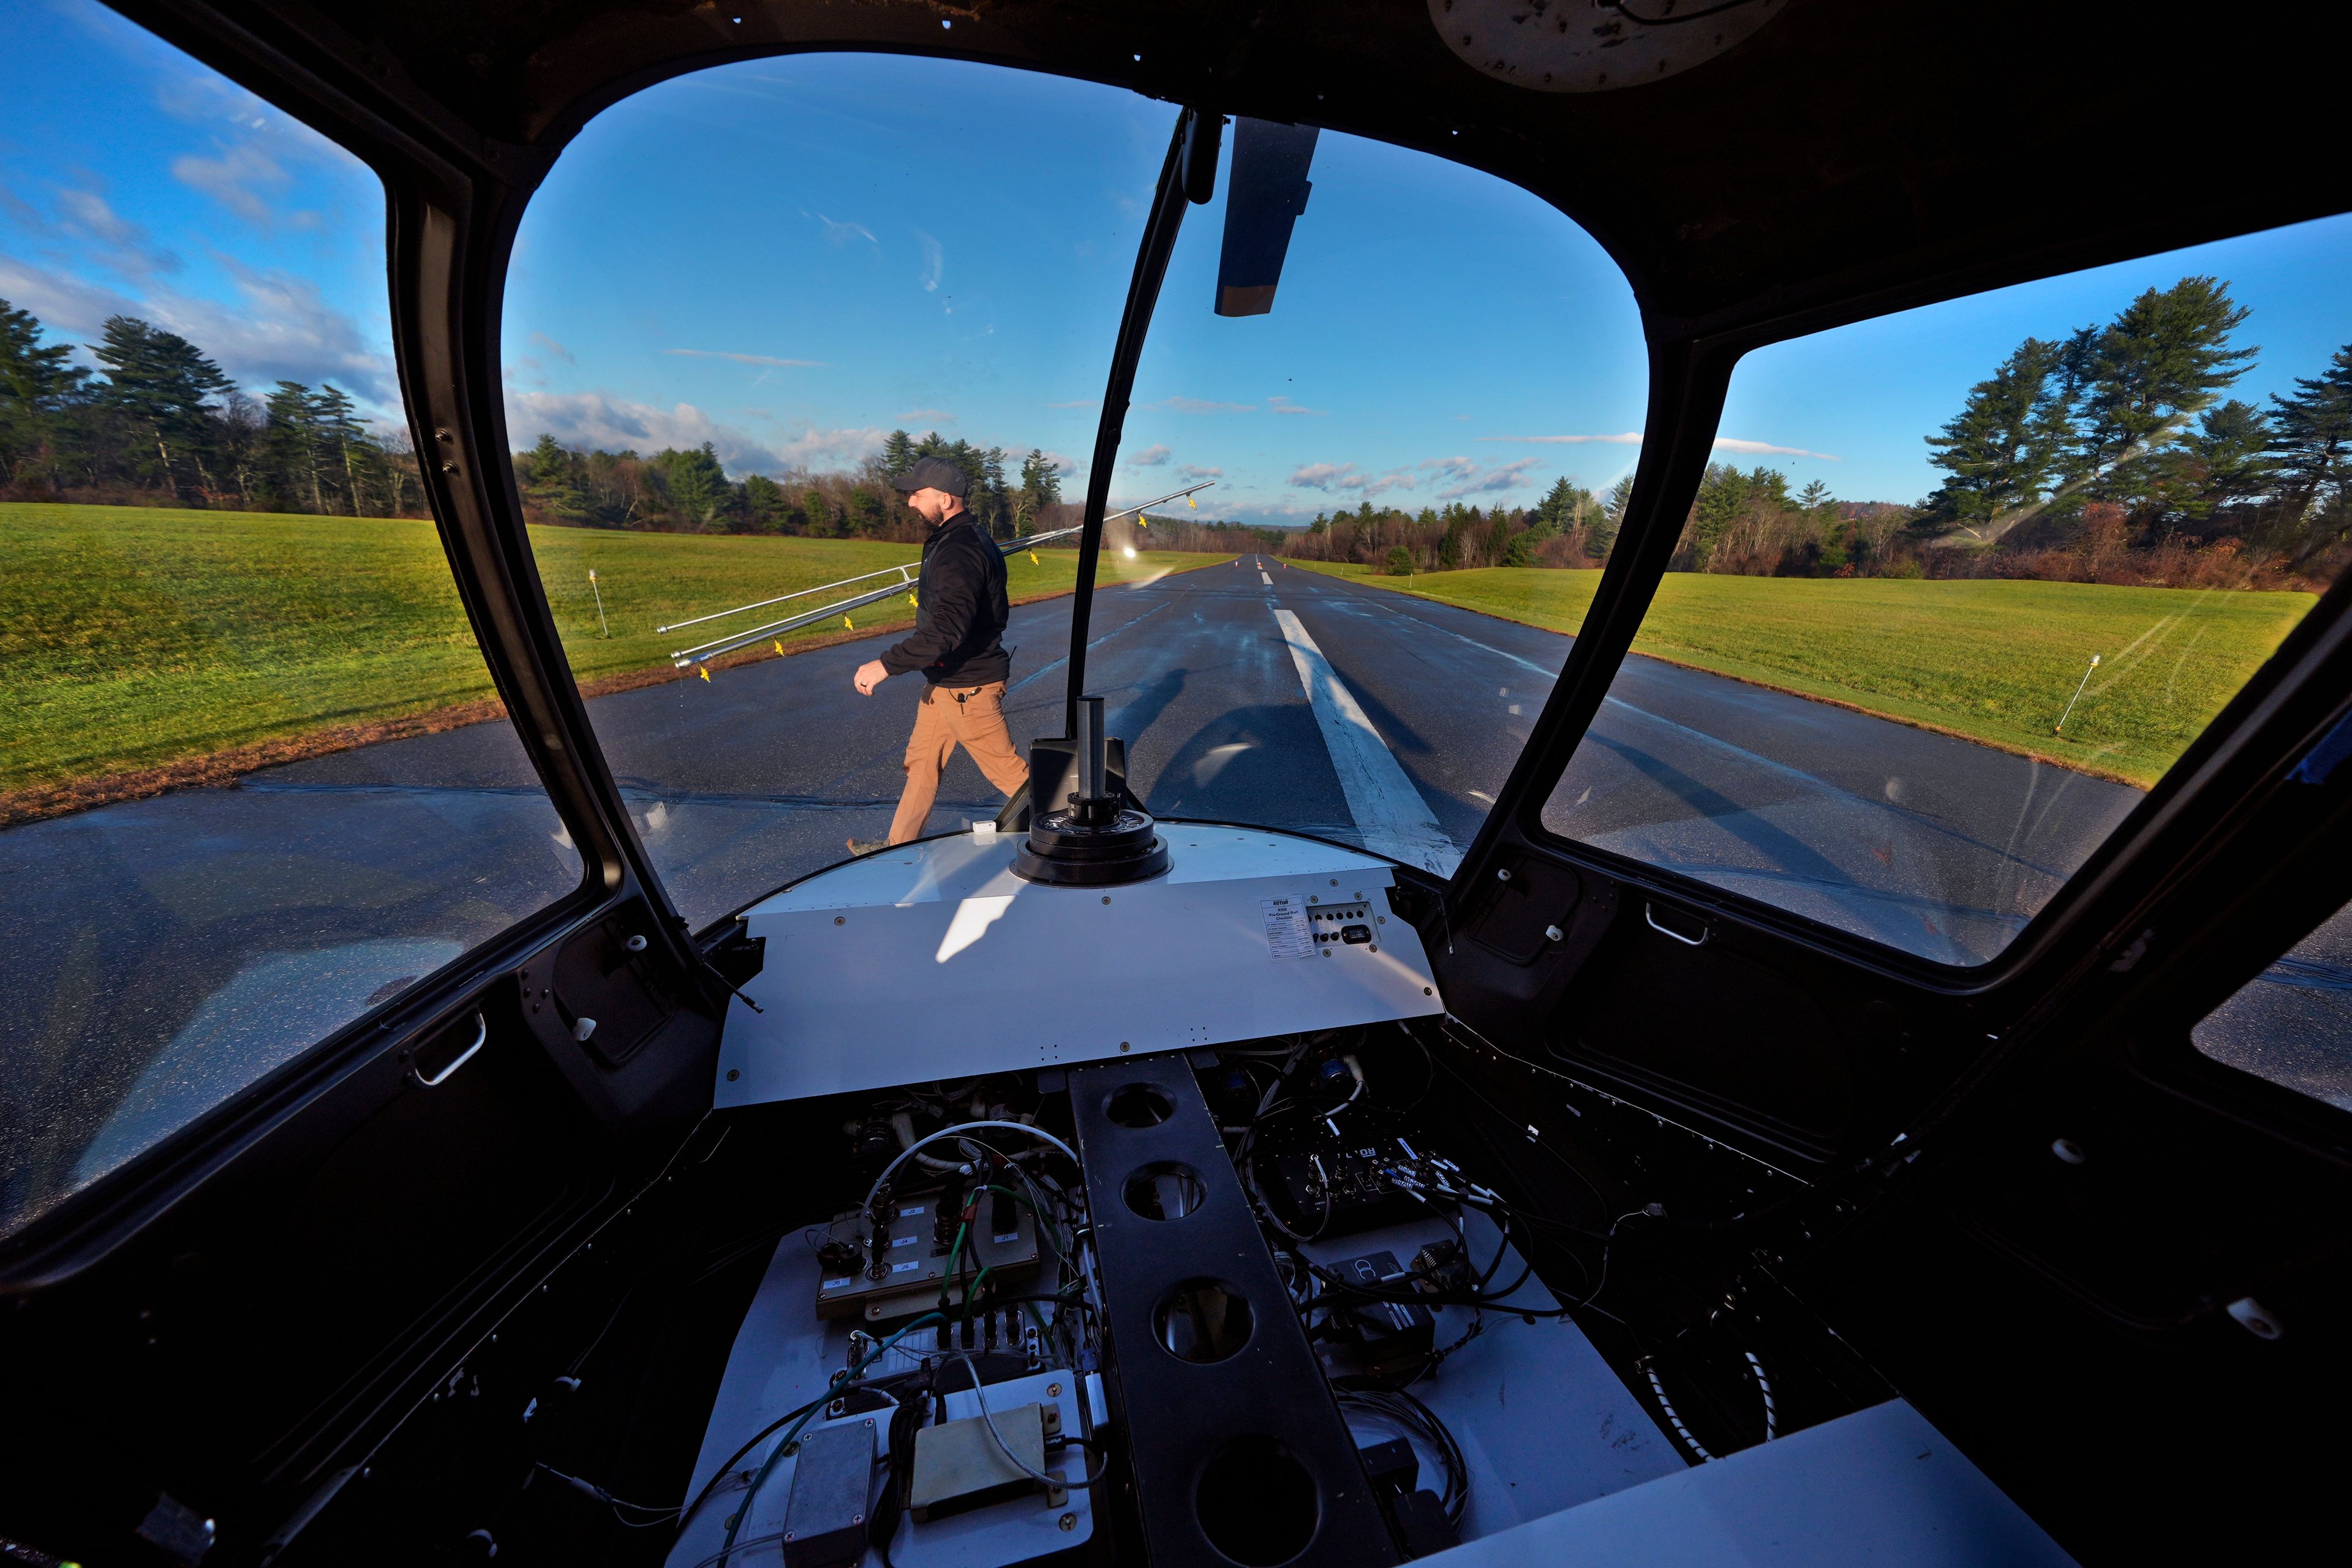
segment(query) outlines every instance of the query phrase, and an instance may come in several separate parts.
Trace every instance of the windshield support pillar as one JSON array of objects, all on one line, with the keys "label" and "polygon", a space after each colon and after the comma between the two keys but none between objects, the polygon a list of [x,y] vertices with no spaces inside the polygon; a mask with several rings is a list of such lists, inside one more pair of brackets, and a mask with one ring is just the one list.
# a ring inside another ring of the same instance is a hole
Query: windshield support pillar
[{"label": "windshield support pillar", "polygon": [[1063,735],[1075,736],[1079,699],[1086,687],[1087,647],[1093,598],[1109,488],[1139,362],[1188,201],[1184,154],[1190,132],[1202,111],[1186,108],[1178,118],[1156,187],[1114,348],[1089,473],[1075,589]]}]

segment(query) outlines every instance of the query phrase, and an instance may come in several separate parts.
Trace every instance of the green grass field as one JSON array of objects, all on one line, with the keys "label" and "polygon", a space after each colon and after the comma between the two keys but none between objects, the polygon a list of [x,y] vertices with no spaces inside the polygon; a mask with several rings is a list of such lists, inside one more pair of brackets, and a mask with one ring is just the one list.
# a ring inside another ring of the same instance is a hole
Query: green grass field
[{"label": "green grass field", "polygon": [[[1636,652],[1940,730],[2146,786],[2155,783],[2316,601],[2312,594],[2137,588],[2047,582],[1789,579],[1668,574],[1634,643]],[[1497,568],[1387,578],[1362,567],[1293,563],[1380,587],[1412,594],[1557,631],[1574,633],[1590,605],[1600,573]],[[2095,653],[2102,657],[2061,737],[2051,732]]]},{"label": "green grass field", "polygon": [[[327,730],[386,722],[480,700],[494,695],[432,524],[425,521],[0,503],[0,673],[5,673],[5,706],[0,709],[0,795],[135,771]],[[533,549],[576,677],[583,682],[667,668],[667,653],[760,616],[662,637],[655,626],[918,558],[914,545],[533,529]],[[1015,600],[1067,592],[1076,579],[1076,552],[1046,551],[1009,560],[1009,588]],[[1230,557],[1150,552],[1132,560],[1106,552],[1105,583],[1209,564]],[[858,632],[908,622],[912,612],[903,596],[856,613]],[[784,640],[786,648],[845,630],[838,618]],[[602,637],[587,573],[595,569],[612,636]]]}]

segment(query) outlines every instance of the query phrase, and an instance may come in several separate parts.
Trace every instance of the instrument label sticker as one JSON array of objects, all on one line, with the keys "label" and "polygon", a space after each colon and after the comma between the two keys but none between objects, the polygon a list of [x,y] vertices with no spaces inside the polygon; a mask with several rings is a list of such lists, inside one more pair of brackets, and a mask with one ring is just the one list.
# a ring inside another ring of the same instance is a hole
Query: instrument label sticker
[{"label": "instrument label sticker", "polygon": [[1305,905],[1293,898],[1267,898],[1259,900],[1271,957],[1277,960],[1313,958],[1317,951]]}]

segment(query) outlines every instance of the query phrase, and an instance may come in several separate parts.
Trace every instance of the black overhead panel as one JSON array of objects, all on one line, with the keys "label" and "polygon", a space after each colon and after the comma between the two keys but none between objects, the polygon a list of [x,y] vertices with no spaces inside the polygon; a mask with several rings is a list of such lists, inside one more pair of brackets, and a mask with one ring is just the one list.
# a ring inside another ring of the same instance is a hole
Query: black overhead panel
[{"label": "black overhead panel", "polygon": [[1153,1568],[1367,1568],[1398,1559],[1350,1435],[1263,1239],[1187,1059],[1177,1054],[1072,1071],[1069,1094],[1084,1165],[1117,1384]]},{"label": "black overhead panel", "polygon": [[[1996,13],[1956,0],[1790,0],[1711,58],[1632,85],[1543,79],[1536,37],[1511,36],[1570,10],[1390,0],[998,0],[965,8],[917,0],[746,0],[740,5],[646,5],[640,0],[413,0],[398,5],[290,0],[125,0],[121,7],[185,39],[188,18],[225,18],[320,67],[339,66],[354,95],[392,99],[510,174],[547,159],[598,110],[656,79],[708,65],[803,48],[862,47],[960,57],[1102,81],[1223,112],[1359,133],[1434,153],[1519,183],[1579,219],[1620,259],[1655,328],[1670,335],[1747,326],[1812,310],[1873,314],[1906,290],[1939,294],[2343,209],[2352,176],[2326,125],[2348,23],[2343,11],[2221,23],[2191,8],[2117,16],[2108,8],[2050,6]],[[2234,82],[2261,82],[2265,122],[2258,151],[2228,135],[2161,135],[2136,156],[2129,131]],[[1474,13],[1496,37],[1462,38]]]}]

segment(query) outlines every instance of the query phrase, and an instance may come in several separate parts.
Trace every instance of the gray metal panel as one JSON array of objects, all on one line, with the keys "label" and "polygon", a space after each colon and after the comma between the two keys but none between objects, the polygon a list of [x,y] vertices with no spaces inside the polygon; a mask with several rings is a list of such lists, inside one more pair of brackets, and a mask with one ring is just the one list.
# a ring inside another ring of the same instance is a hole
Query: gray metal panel
[{"label": "gray metal panel", "polygon": [[[1387,906],[1393,868],[1361,853],[1259,829],[1163,823],[1175,862],[1164,877],[1105,889],[1027,883],[1009,868],[1017,835],[962,835],[903,846],[826,871],[746,911],[748,934],[765,941],[763,971],[743,987],[762,1013],[730,998],[713,1100],[721,1109],[980,1073],[1038,1068],[1440,1013],[1444,1006],[1416,931]],[[1308,911],[1335,901],[1370,905],[1376,943],[1317,943]],[[1117,972],[1118,986],[1067,984],[1072,966]]]},{"label": "gray metal panel", "polygon": [[1907,1404],[1897,1399],[1426,1558],[1452,1568],[1554,1568],[1562,1563],[1672,1564],[1683,1568],[2071,1568],[2073,1559]]},{"label": "gray metal panel", "polygon": [[[1397,1562],[1397,1552],[1315,1354],[1305,1337],[1185,1057],[1179,1055],[1075,1069],[1069,1076],[1073,1115],[1085,1170],[1113,1364],[1153,1568],[1233,1568],[1202,1530],[1202,1510],[1223,1500],[1205,1496],[1204,1470],[1234,1443],[1272,1440],[1306,1473],[1316,1513],[1310,1539],[1285,1568],[1368,1568]],[[1174,1286],[1199,1279],[1216,1280],[1249,1302],[1253,1331],[1237,1352],[1216,1363],[1181,1360],[1160,1345],[1154,1310]],[[1199,1182],[1200,1203],[1179,1219],[1147,1218],[1129,1207],[1124,1195],[1130,1177],[1169,1161],[1187,1166]],[[1127,1126],[1110,1119],[1112,1097],[1137,1085],[1159,1091],[1172,1113],[1153,1126]]]},{"label": "gray metal panel", "polygon": [[824,1568],[857,1560],[865,1552],[866,1520],[873,1483],[877,1430],[873,1417],[808,1431],[799,1439],[783,1523],[782,1556],[788,1568]]}]

